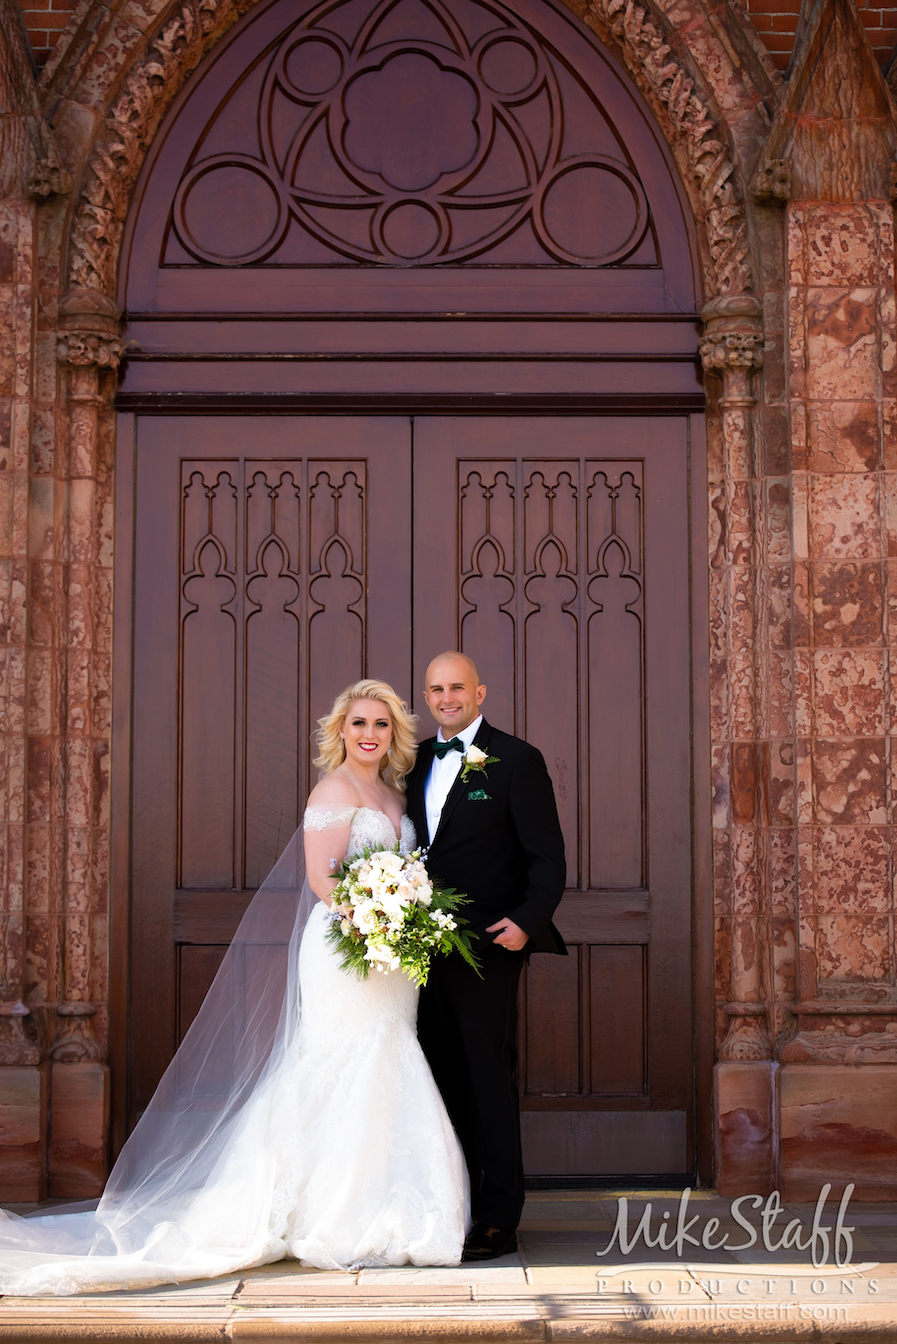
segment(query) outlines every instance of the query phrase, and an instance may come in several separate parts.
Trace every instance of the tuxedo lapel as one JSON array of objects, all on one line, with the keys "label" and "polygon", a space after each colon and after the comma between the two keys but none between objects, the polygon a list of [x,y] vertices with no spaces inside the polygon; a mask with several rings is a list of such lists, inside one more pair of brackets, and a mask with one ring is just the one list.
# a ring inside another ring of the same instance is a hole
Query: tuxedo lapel
[{"label": "tuxedo lapel", "polygon": [[[420,743],[418,751],[418,763],[408,779],[409,802],[408,809],[418,834],[426,835],[426,805],[425,792],[433,757],[432,747],[435,737]],[[421,832],[421,824],[425,829]]]},{"label": "tuxedo lapel", "polygon": [[[463,765],[455,780],[443,806],[438,827],[432,843],[435,844],[441,835],[450,816],[469,784],[469,780],[462,783]],[[472,745],[477,746],[488,753],[488,743],[492,733],[491,728],[484,719],[476,734]]]}]

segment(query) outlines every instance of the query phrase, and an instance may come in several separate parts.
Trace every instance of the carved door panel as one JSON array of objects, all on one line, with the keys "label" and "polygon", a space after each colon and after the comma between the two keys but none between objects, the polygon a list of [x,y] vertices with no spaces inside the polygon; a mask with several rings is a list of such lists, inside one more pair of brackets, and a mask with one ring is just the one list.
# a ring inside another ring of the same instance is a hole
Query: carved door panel
[{"label": "carved door panel", "polygon": [[415,688],[422,686],[427,658],[454,645],[474,656],[487,687],[486,718],[538,745],[553,776],[568,858],[567,890],[557,920],[571,953],[566,959],[536,955],[528,967],[521,1000],[520,1084],[527,1175],[674,1174],[692,1170],[692,1097],[689,608],[687,473],[688,417],[533,418],[435,418],[415,421],[415,517],[428,519],[415,533]]},{"label": "carved door panel", "polygon": [[298,807],[314,775],[309,737],[335,690],[372,670],[405,686],[410,662],[410,421],[406,418],[148,416],[136,420],[131,969],[131,1124],[142,1109],[207,988],[248,899],[298,823]]}]

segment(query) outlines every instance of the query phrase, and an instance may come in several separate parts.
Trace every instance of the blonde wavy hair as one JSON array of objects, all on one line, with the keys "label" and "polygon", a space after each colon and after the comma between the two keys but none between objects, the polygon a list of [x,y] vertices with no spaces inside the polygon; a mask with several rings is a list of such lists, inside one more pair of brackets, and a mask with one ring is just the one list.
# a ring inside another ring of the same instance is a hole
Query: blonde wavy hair
[{"label": "blonde wavy hair", "polygon": [[417,718],[389,684],[379,680],[364,679],[349,686],[336,698],[330,712],[319,720],[319,728],[314,737],[320,751],[313,764],[327,775],[341,765],[346,756],[345,745],[340,735],[340,730],[353,702],[362,699],[378,700],[386,705],[392,723],[392,738],[389,755],[384,756],[380,766],[380,774],[397,789],[404,792],[406,777],[414,765],[417,752],[416,726]]}]

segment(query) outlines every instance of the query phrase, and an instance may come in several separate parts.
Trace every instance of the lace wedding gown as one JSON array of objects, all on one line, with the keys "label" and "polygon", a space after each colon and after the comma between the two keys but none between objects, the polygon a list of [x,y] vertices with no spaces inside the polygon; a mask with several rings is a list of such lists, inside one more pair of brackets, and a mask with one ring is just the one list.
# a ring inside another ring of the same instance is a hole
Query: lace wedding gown
[{"label": "lace wedding gown", "polygon": [[[166,1190],[164,1201],[149,1193],[150,1215],[139,1205],[140,1181],[125,1181],[124,1218],[120,1191],[104,1215],[105,1195],[96,1212],[76,1212],[21,1219],[0,1214],[0,1292],[10,1295],[58,1294],[210,1277],[291,1257],[322,1270],[393,1265],[450,1265],[459,1263],[468,1221],[467,1175],[460,1147],[416,1035],[417,990],[404,975],[372,973],[366,981],[344,971],[326,936],[328,910],[315,901],[298,945],[298,973],[302,1001],[297,1033],[276,1066],[263,1072],[234,1117],[199,1188]],[[349,826],[348,856],[395,844],[395,833],[387,814],[367,808],[332,811],[309,807],[303,825],[316,830]],[[414,826],[403,816],[401,845],[414,848]]]}]

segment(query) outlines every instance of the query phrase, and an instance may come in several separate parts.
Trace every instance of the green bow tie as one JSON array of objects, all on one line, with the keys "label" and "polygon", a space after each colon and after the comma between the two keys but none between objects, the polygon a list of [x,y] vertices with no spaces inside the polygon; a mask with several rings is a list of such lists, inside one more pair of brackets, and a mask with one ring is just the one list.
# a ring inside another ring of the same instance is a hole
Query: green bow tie
[{"label": "green bow tie", "polygon": [[439,760],[443,759],[449,751],[456,750],[463,754],[464,752],[464,742],[457,736],[447,742],[441,742],[434,739],[433,748],[433,752]]}]

